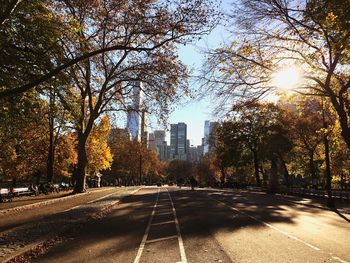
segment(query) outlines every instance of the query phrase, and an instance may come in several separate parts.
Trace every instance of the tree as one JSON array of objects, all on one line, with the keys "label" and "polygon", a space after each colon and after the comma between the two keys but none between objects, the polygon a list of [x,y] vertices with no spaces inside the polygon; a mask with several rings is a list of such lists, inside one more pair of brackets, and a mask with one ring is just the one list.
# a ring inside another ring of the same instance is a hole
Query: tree
[{"label": "tree", "polygon": [[140,184],[147,180],[149,184],[152,180],[157,182],[163,175],[164,165],[157,157],[155,152],[136,141],[132,141],[122,136],[117,136],[110,141],[110,145],[113,156],[113,160],[110,171],[104,173],[106,176],[111,177],[120,185],[130,185],[138,183]]},{"label": "tree", "polygon": [[76,143],[76,136],[72,133],[67,132],[62,135],[58,137],[57,141],[55,144],[55,155],[54,170],[53,174],[60,177],[66,178],[72,176],[74,168],[77,162]]},{"label": "tree", "polygon": [[99,125],[95,125],[92,130],[91,134],[88,139],[87,144],[87,157],[88,161],[87,168],[88,174],[95,176],[100,170],[105,170],[110,168],[112,161],[112,155],[108,144],[108,140],[110,129],[110,125],[108,116],[103,116],[100,121]]},{"label": "tree", "polygon": [[12,103],[12,101],[2,104],[2,110],[0,116],[0,150],[2,154],[0,156],[0,172],[7,180],[12,178],[14,185],[18,179],[25,179],[34,174],[42,174],[46,166],[47,147],[48,141],[47,124],[41,116],[45,115],[46,108],[44,102],[36,97],[36,93],[31,93],[32,97],[26,96],[22,96]]},{"label": "tree", "polygon": [[[24,33],[24,39],[32,39],[34,43],[39,41],[39,48],[43,47],[43,52],[26,52],[22,57],[29,61],[32,57],[36,60],[41,59],[43,54],[49,58],[50,67],[44,67],[34,75],[30,75],[15,85],[8,85],[0,90],[0,98],[24,92],[29,90],[49,80],[73,66],[97,55],[104,55],[112,51],[116,52],[137,53],[142,52],[146,53],[170,42],[185,43],[189,38],[206,33],[210,30],[217,16],[215,8],[211,6],[211,2],[206,0],[171,1],[167,0],[160,2],[135,0],[127,2],[112,0],[97,1],[93,0],[85,1],[41,1],[37,0],[29,5],[24,1],[9,1],[0,10],[0,20],[1,24],[0,31],[6,33],[16,28],[27,28],[27,22],[17,18],[30,16],[32,24],[44,28],[39,34],[30,34],[29,38]],[[72,40],[78,41],[83,35],[75,34],[82,30],[80,18],[82,18],[91,32],[95,32],[89,36],[91,41],[102,41],[104,45],[94,46],[76,52],[72,52],[70,57],[61,56],[61,53],[51,46],[52,42],[59,43],[58,47],[71,47]],[[147,37],[152,30],[156,30],[153,40]],[[11,59],[21,56],[16,53],[10,55]],[[138,34],[143,36],[140,38],[134,38]],[[8,51],[2,46],[2,51]],[[16,43],[12,40],[10,44]]]},{"label": "tree", "polygon": [[249,102],[251,103],[236,104],[233,109],[230,116],[226,122],[224,122],[218,130],[218,145],[216,149],[216,163],[223,168],[232,166],[236,170],[253,164],[256,184],[261,185],[260,171],[262,163],[269,159],[271,165],[270,170],[270,179],[264,178],[265,183],[269,181],[270,190],[275,192],[278,182],[277,168],[284,171],[286,183],[290,182],[285,160],[285,155],[292,149],[292,144],[289,138],[286,134],[286,127],[283,121],[283,110],[271,103],[267,103]]},{"label": "tree", "polygon": [[120,48],[114,52],[104,53],[76,64],[65,72],[70,78],[66,86],[61,88],[59,94],[60,99],[65,107],[73,117],[78,139],[77,183],[74,192],[81,192],[85,190],[85,172],[87,163],[86,144],[94,123],[103,112],[110,111],[128,111],[127,104],[132,98],[133,92],[137,89],[144,94],[144,106],[150,113],[157,112],[161,119],[167,115],[171,104],[176,102],[179,95],[187,90],[187,72],[185,66],[177,59],[175,43],[187,43],[194,35],[203,33],[207,28],[209,7],[206,1],[194,1],[178,2],[171,4],[166,1],[159,2],[149,1],[133,1],[125,2],[107,0],[94,3],[94,9],[87,5],[72,1],[66,1],[58,7],[67,11],[64,20],[73,19],[78,29],[74,38],[70,37],[63,44],[65,57],[71,59],[94,50],[108,49],[110,46],[118,44]]},{"label": "tree", "polygon": [[236,41],[209,53],[208,62],[204,68],[203,78],[210,83],[209,89],[220,96],[225,100],[236,96],[258,98],[276,89],[276,85],[271,81],[274,73],[284,67],[297,66],[302,70],[304,80],[297,87],[300,93],[313,96],[323,96],[329,98],[340,122],[341,134],[350,150],[349,100],[348,95],[350,84],[348,69],[349,58],[350,14],[350,1],[331,1],[310,1],[242,0],[236,6],[235,12],[231,16],[238,26],[237,32],[239,36]]},{"label": "tree", "polygon": [[[24,82],[33,82],[43,74],[52,70],[55,66],[57,59],[61,52],[61,48],[59,44],[59,40],[65,28],[58,17],[51,8],[51,1],[36,0],[30,1],[21,1],[7,0],[2,2],[0,9],[0,99],[7,95],[14,95],[19,93],[11,92],[17,89],[15,87],[22,86]],[[31,86],[34,87],[44,82],[41,82]],[[21,92],[28,91],[26,89]]]},{"label": "tree", "polygon": [[203,158],[196,164],[195,169],[196,172],[199,185],[215,187],[220,178],[220,173],[218,167],[214,164],[212,159],[207,156]]},{"label": "tree", "polygon": [[166,168],[167,180],[170,182],[181,184],[190,182],[191,177],[194,177],[194,167],[192,163],[192,162],[181,160],[174,159],[169,162]]}]

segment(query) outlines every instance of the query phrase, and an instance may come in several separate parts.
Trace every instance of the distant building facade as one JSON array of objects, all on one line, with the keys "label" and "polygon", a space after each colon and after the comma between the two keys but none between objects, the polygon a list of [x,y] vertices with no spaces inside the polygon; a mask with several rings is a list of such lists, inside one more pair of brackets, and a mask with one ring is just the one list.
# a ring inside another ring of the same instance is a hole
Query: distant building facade
[{"label": "distant building facade", "polygon": [[177,124],[171,124],[170,135],[170,145],[171,159],[175,159],[186,160],[187,158],[186,153],[187,155],[187,125],[181,122]]},{"label": "distant building facade", "polygon": [[188,146],[187,159],[187,160],[195,163],[198,162],[199,158],[198,159],[198,154],[197,147],[191,146],[189,148]]},{"label": "distant building facade", "polygon": [[215,147],[215,143],[213,139],[211,137],[213,133],[215,131],[219,124],[218,122],[211,122],[207,120],[204,124],[204,130],[203,149],[203,155],[208,154],[209,154],[213,151]]},{"label": "distant building facade", "polygon": [[127,111],[127,127],[126,127],[129,131],[131,135],[132,140],[136,141],[140,141],[141,139],[141,114],[140,110],[141,100],[141,82],[134,82],[133,85],[132,89],[131,104],[128,106]]},{"label": "distant building facade", "polygon": [[117,143],[121,142],[130,141],[131,140],[131,136],[128,130],[129,129],[116,128],[112,128],[110,132],[109,137],[108,139],[110,143]]},{"label": "distant building facade", "polygon": [[149,133],[148,140],[149,148],[157,152],[159,160],[166,160],[168,159],[167,148],[167,143],[165,140],[166,134],[164,130],[156,130],[152,133]]}]

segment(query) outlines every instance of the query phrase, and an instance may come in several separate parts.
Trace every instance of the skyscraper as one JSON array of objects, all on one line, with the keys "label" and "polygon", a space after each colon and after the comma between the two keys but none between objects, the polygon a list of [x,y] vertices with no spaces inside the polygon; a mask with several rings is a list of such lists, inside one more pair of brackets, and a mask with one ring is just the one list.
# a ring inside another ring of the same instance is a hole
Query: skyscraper
[{"label": "skyscraper", "polygon": [[208,153],[209,151],[209,141],[210,125],[210,121],[206,120],[204,124],[204,133],[203,150],[204,154]]},{"label": "skyscraper", "polygon": [[132,140],[139,141],[146,135],[144,134],[140,134],[146,132],[145,126],[146,126],[145,112],[141,108],[141,102],[142,104],[141,97],[141,82],[138,81],[133,83],[132,91],[131,96],[131,102],[127,110],[127,127],[126,127],[129,131],[131,135]]},{"label": "skyscraper", "polygon": [[208,154],[213,150],[214,144],[213,146],[213,141],[211,141],[211,136],[213,132],[214,132],[218,125],[218,122],[211,122],[207,120],[206,120],[204,124],[204,133],[203,148],[203,152],[204,154]]},{"label": "skyscraper", "polygon": [[141,115],[141,123],[140,127],[141,131],[141,143],[146,147],[148,147],[148,140],[147,123],[146,112],[143,108]]},{"label": "skyscraper", "polygon": [[172,158],[177,159],[186,160],[187,146],[187,125],[181,122],[177,124],[171,124],[170,136],[171,156]]},{"label": "skyscraper", "polygon": [[165,140],[166,135],[164,130],[155,130],[154,132],[149,134],[149,148],[157,152],[159,160],[167,160],[167,143]]}]

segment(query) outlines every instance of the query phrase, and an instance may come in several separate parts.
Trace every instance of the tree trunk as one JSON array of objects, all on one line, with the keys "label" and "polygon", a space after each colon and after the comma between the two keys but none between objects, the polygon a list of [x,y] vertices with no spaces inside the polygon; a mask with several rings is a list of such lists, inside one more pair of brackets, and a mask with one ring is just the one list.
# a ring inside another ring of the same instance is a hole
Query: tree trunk
[{"label": "tree trunk", "polygon": [[[334,205],[334,200],[332,196],[332,187],[331,182],[332,180],[330,168],[330,160],[329,141],[327,135],[328,134],[324,134],[324,141],[325,153],[326,173],[326,188],[328,196],[327,202],[327,206],[330,208],[334,208],[335,204]],[[325,118],[325,113],[324,106],[322,103],[322,111],[323,127],[326,131],[328,128],[328,124]],[[347,140],[344,137],[345,141]],[[343,129],[342,132],[344,131]]]},{"label": "tree trunk", "polygon": [[52,90],[50,90],[50,103],[49,122],[49,148],[47,160],[47,182],[51,183],[53,182],[54,164],[55,143],[54,132],[54,110],[55,100],[55,96]]},{"label": "tree trunk", "polygon": [[225,169],[222,165],[220,168],[221,176],[220,180],[221,182],[221,187],[223,188],[225,186],[226,176]]},{"label": "tree trunk", "polygon": [[340,182],[341,190],[344,190],[344,182],[345,184],[344,176],[344,172],[342,171],[340,175]]},{"label": "tree trunk", "polygon": [[17,180],[14,176],[12,179],[12,184],[13,188],[17,187]]},{"label": "tree trunk", "polygon": [[316,172],[314,162],[314,156],[313,151],[311,154],[310,152],[309,159],[309,166],[311,177],[311,183],[314,188],[314,185],[315,187],[314,182],[316,178]]},{"label": "tree trunk", "polygon": [[[139,185],[142,185],[142,157],[141,148],[140,149],[139,164]],[[141,145],[139,146],[141,147]]]},{"label": "tree trunk", "polygon": [[50,121],[50,129],[49,140],[50,140],[49,144],[49,148],[47,162],[47,182],[53,183],[54,165],[54,156],[55,150],[54,139],[53,122],[51,127],[51,119]]},{"label": "tree trunk", "polygon": [[36,175],[36,185],[39,185],[40,183],[41,176],[42,174],[40,170],[37,170]]},{"label": "tree trunk", "polygon": [[75,193],[81,193],[86,191],[85,186],[86,177],[87,157],[86,146],[87,136],[81,132],[79,130],[78,135],[78,149],[77,147],[78,160],[76,172],[76,182],[74,190]]},{"label": "tree trunk", "polygon": [[[346,110],[340,105],[344,105],[344,102],[342,98],[340,96],[339,99],[343,103],[339,104],[339,103],[335,94],[331,94],[330,92],[330,98],[333,106],[337,113],[339,122],[341,127],[341,134],[346,144],[348,149],[350,149],[350,129],[348,120],[348,116]],[[323,120],[324,118],[324,108],[323,110]]]},{"label": "tree trunk", "polygon": [[261,186],[261,183],[259,173],[259,165],[258,154],[256,150],[252,150],[254,162],[255,177],[256,179],[257,186]]},{"label": "tree trunk", "polygon": [[271,158],[271,169],[270,173],[269,188],[270,192],[274,193],[277,192],[278,188],[278,182],[277,165],[276,160],[275,158]]},{"label": "tree trunk", "polygon": [[331,175],[330,166],[329,142],[326,134],[324,137],[325,154],[326,170],[326,186],[328,197],[327,202],[327,206],[331,208],[332,208],[335,206],[333,197],[332,196],[332,188],[331,183],[332,179]]},{"label": "tree trunk", "polygon": [[285,181],[287,187],[289,188],[290,186],[289,174],[288,169],[284,160],[281,156],[280,158],[281,164],[283,168],[283,170]]}]

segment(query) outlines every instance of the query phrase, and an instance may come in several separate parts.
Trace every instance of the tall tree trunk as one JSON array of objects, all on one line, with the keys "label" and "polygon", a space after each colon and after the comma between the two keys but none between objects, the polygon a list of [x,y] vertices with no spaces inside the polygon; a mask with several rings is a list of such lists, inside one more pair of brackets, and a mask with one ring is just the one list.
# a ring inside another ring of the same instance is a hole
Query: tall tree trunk
[{"label": "tall tree trunk", "polygon": [[[337,97],[335,93],[329,93],[332,104],[337,113],[339,122],[341,127],[341,134],[346,144],[348,149],[350,149],[350,129],[349,125],[347,112],[343,106],[341,105],[345,105],[344,100],[341,96]],[[324,108],[323,111],[323,118],[325,121],[324,116]],[[331,90],[329,86],[328,88],[330,90]],[[339,98],[339,103],[338,101]]]},{"label": "tall tree trunk", "polygon": [[314,153],[312,152],[310,152],[309,157],[309,166],[311,177],[311,182],[312,186],[314,186],[314,182],[317,176],[316,177],[316,172],[314,162]]},{"label": "tall tree trunk", "polygon": [[49,119],[49,148],[47,160],[47,182],[51,183],[53,182],[54,166],[55,145],[54,126],[55,112],[54,114],[55,98],[55,92],[50,87],[50,92]]},{"label": "tall tree trunk", "polygon": [[[142,185],[142,153],[140,148],[139,164],[139,185]],[[141,145],[140,145],[141,148],[142,147]]]},{"label": "tall tree trunk", "polygon": [[53,118],[50,118],[50,124],[49,130],[50,128],[49,135],[49,148],[47,162],[47,181],[52,183],[53,182],[54,164],[55,144],[54,146],[54,131],[53,122]]},{"label": "tall tree trunk", "polygon": [[340,182],[341,190],[344,190],[344,182],[345,184],[344,176],[344,172],[342,171],[340,175]]},{"label": "tall tree trunk", "polygon": [[17,187],[17,180],[14,176],[12,179],[12,186],[13,188]]},{"label": "tall tree trunk", "polygon": [[332,180],[330,168],[330,159],[329,146],[329,142],[326,134],[324,137],[325,156],[326,168],[326,188],[328,197],[327,202],[327,206],[331,208],[332,208],[335,206],[334,201],[332,194],[332,187],[331,182]]},{"label": "tall tree trunk", "polygon": [[220,179],[221,183],[221,187],[224,187],[225,185],[226,177],[225,168],[222,166],[220,166],[221,178],[220,177],[221,181]]},{"label": "tall tree trunk", "polygon": [[[329,145],[328,134],[324,134],[324,143],[325,153],[326,173],[326,188],[328,197],[327,202],[327,206],[331,208],[332,208],[335,206],[334,201],[332,194],[332,187],[331,182],[332,180],[330,168],[330,156]],[[328,124],[325,118],[325,112],[324,105],[322,102],[322,111],[323,127],[326,131],[328,128]]]},{"label": "tall tree trunk", "polygon": [[78,149],[77,147],[78,160],[76,172],[76,182],[74,190],[75,193],[81,193],[86,191],[85,186],[86,177],[87,157],[86,146],[87,136],[80,131],[78,131]]},{"label": "tall tree trunk", "polygon": [[283,170],[283,172],[285,180],[286,185],[289,189],[290,185],[289,174],[288,169],[284,160],[281,156],[280,158],[281,163]]},{"label": "tall tree trunk", "polygon": [[39,185],[40,183],[41,176],[42,174],[40,170],[37,170],[36,175],[35,173],[36,177],[36,185]]},{"label": "tall tree trunk", "polygon": [[257,186],[261,186],[261,183],[259,173],[259,163],[258,154],[256,150],[252,150],[254,162],[255,177],[256,179]]},{"label": "tall tree trunk", "polygon": [[271,161],[270,179],[269,182],[269,190],[273,193],[277,192],[278,188],[278,180],[277,167],[277,163],[275,158],[273,156],[270,161]]}]

